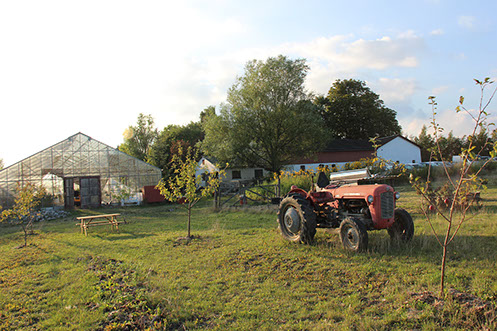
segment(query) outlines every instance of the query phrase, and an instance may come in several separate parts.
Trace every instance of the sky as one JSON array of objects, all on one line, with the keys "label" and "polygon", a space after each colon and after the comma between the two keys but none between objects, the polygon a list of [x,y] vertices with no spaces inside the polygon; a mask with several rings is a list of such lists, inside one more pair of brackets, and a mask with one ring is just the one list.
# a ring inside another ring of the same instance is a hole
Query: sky
[{"label": "sky", "polygon": [[[325,96],[336,79],[360,79],[382,99],[387,107],[395,110],[404,135],[418,135],[423,124],[429,125],[432,113],[427,97],[437,96],[437,119],[447,132],[452,131],[457,136],[468,134],[472,124],[469,118],[453,111],[464,94],[467,109],[478,108],[481,92],[472,79],[497,78],[497,1],[406,0],[402,1],[315,1],[229,0],[155,1],[69,1],[0,1],[0,157],[7,167],[80,131],[114,148],[123,142],[123,133],[128,126],[135,125],[139,113],[151,114],[159,131],[169,124],[183,125],[198,120],[200,112],[208,106],[220,106],[226,99],[227,91],[244,72],[244,65],[252,59],[262,60],[282,54],[293,59],[305,58],[310,67],[305,84],[309,93]],[[497,122],[497,100],[489,107],[490,119]]]}]

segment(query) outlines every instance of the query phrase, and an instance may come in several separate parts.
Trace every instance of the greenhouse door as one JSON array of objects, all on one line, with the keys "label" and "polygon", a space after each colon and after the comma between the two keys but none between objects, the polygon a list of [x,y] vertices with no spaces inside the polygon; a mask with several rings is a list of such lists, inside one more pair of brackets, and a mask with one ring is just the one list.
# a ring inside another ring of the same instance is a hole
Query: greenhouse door
[{"label": "greenhouse door", "polygon": [[91,208],[100,207],[101,203],[100,177],[80,177],[81,208]]},{"label": "greenhouse door", "polygon": [[64,207],[68,209],[70,209],[74,208],[74,179],[72,178],[64,178]]}]

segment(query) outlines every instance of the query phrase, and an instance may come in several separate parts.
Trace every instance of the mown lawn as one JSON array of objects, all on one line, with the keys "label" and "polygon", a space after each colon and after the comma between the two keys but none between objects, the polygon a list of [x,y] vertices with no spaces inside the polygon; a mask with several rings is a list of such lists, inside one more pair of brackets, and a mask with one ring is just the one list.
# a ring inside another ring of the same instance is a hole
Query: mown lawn
[{"label": "mown lawn", "polygon": [[[192,232],[197,238],[188,244],[176,238],[186,235],[186,212],[180,207],[171,205],[78,211],[74,216],[93,213],[122,212],[130,223],[122,226],[119,234],[105,227],[90,228],[88,237],[82,235],[74,219],[38,223],[27,248],[15,248],[23,242],[21,231],[14,227],[0,227],[0,329],[180,329],[307,330],[354,329],[360,330],[379,329],[440,329],[497,328],[494,310],[497,303],[497,188],[491,188],[483,194],[484,208],[475,213],[462,230],[451,248],[446,287],[465,293],[458,296],[449,296],[442,302],[434,299],[438,292],[441,250],[427,223],[418,211],[419,199],[409,187],[403,187],[399,205],[412,213],[416,228],[413,243],[400,247],[390,243],[386,231],[369,232],[369,252],[357,254],[347,252],[342,248],[336,231],[318,230],[315,245],[309,246],[292,244],[283,240],[277,228],[275,211],[251,208],[213,212],[209,201],[195,210],[192,221]],[[480,298],[480,308],[471,299]],[[436,220],[436,227],[441,229],[442,221]]]}]

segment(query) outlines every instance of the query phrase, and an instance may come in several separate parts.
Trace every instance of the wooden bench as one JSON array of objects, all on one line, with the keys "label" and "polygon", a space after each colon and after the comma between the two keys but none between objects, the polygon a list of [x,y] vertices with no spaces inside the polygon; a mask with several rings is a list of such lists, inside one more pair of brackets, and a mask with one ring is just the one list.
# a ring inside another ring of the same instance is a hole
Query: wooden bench
[{"label": "wooden bench", "polygon": [[103,225],[110,225],[112,230],[114,227],[118,233],[119,231],[119,224],[126,223],[124,219],[121,221],[117,218],[122,215],[119,214],[105,214],[101,215],[95,215],[91,216],[77,217],[77,219],[80,222],[75,225],[79,225],[81,229],[81,233],[84,233],[87,237],[87,230],[89,227]]}]

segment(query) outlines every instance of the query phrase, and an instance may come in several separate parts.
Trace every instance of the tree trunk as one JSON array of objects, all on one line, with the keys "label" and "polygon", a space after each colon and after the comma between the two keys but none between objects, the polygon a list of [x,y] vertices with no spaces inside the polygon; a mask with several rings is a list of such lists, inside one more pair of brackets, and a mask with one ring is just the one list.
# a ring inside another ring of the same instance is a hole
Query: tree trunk
[{"label": "tree trunk", "polygon": [[440,298],[443,298],[444,296],[444,290],[445,272],[446,265],[447,249],[447,245],[446,243],[443,247],[443,254],[441,264],[441,277],[440,282],[441,280],[440,287]]},{"label": "tree trunk", "polygon": [[22,247],[26,247],[27,245],[27,229],[25,225],[23,224],[21,224],[22,230],[23,228],[24,236],[24,246]]},{"label": "tree trunk", "polygon": [[443,254],[441,264],[441,277],[440,282],[441,280],[440,289],[440,297],[444,299],[444,290],[445,272],[447,256],[450,234],[451,234],[453,211],[453,206],[451,209],[451,214],[450,214],[444,241],[443,244]]},{"label": "tree trunk", "polygon": [[187,232],[187,238],[191,238],[191,211],[192,207],[191,202],[189,202],[188,207],[188,215]]},{"label": "tree trunk", "polygon": [[218,210],[220,207],[220,187],[219,187],[215,190],[214,195],[214,210]]}]

